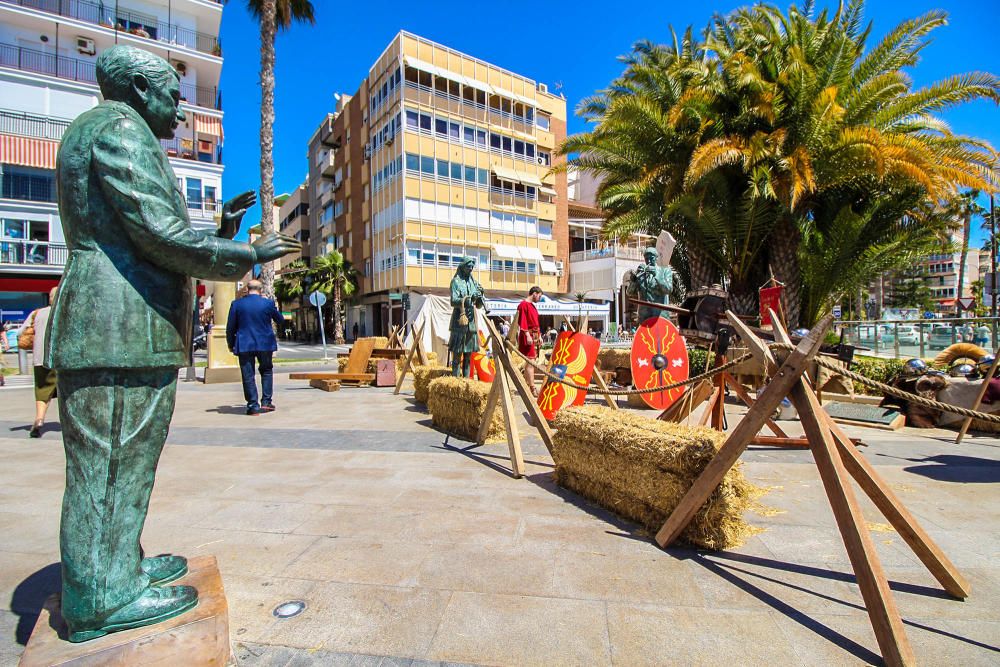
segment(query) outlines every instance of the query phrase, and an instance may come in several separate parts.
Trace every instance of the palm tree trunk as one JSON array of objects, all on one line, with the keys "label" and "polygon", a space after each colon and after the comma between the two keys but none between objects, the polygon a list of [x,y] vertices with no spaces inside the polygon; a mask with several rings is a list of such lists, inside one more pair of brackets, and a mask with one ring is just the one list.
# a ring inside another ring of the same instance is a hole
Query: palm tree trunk
[{"label": "palm tree trunk", "polygon": [[341,325],[341,305],[342,297],[340,280],[334,283],[332,325],[334,329],[334,343],[342,346],[345,342]]},{"label": "palm tree trunk", "polygon": [[[274,234],[273,207],[274,196],[273,185],[274,170],[273,157],[274,89],[276,17],[276,0],[262,0],[260,21],[261,31],[261,58],[260,73],[261,93],[260,162],[261,184],[260,188],[261,228],[263,235]],[[261,281],[263,285],[263,295],[269,299],[273,296],[274,264],[270,262],[261,266]]]},{"label": "palm tree trunk", "polygon": [[958,303],[958,299],[964,296],[963,292],[966,272],[966,266],[969,249],[969,243],[971,232],[971,213],[967,211],[963,217],[963,235],[961,255],[958,278],[958,283],[956,287],[955,310],[957,316],[961,316],[961,308]]},{"label": "palm tree trunk", "polygon": [[801,239],[800,231],[793,218],[784,217],[778,223],[769,241],[770,251],[769,257],[771,270],[775,279],[785,285],[782,294],[782,304],[788,327],[793,329],[798,327],[802,308],[802,287],[801,272],[797,255]]},{"label": "palm tree trunk", "polygon": [[690,277],[690,282],[689,289],[697,289],[711,285],[717,282],[717,272],[707,253],[701,248],[691,243],[687,249],[687,255]]}]

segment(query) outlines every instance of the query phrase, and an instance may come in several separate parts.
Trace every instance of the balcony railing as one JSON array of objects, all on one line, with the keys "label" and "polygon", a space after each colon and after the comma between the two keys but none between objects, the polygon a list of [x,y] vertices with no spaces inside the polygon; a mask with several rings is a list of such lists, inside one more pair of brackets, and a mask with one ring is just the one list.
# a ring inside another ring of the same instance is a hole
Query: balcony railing
[{"label": "balcony railing", "polygon": [[51,266],[64,266],[68,257],[68,250],[66,244],[22,240],[0,239],[0,265],[28,265]]},{"label": "balcony railing", "polygon": [[609,247],[572,252],[570,255],[571,262],[608,258],[615,258],[631,260],[643,260],[643,249],[623,246],[607,246]]},{"label": "balcony railing", "polygon": [[217,201],[200,200],[187,200],[187,207],[191,214],[206,217],[211,217],[221,211],[222,203]]},{"label": "balcony railing", "polygon": [[[13,45],[0,43],[0,66],[96,85],[95,61],[56,55]],[[221,109],[221,101],[217,88],[196,86],[190,84],[180,83],[181,100],[206,108]]]},{"label": "balcony railing", "polygon": [[211,152],[200,152],[195,150],[193,145],[186,147],[179,138],[169,139],[161,139],[161,144],[169,157],[175,157],[213,164],[222,164],[222,151],[221,146],[215,146]]},{"label": "balcony railing", "polygon": [[121,8],[116,2],[102,3],[95,3],[84,0],[0,0],[0,3],[15,5],[66,17],[116,30],[167,44],[171,46],[182,46],[213,55],[221,55],[221,46],[216,36],[191,30],[174,24],[158,21],[153,17]]},{"label": "balcony railing", "polygon": [[16,111],[0,109],[0,133],[5,134],[53,140],[60,140],[71,121],[67,119],[50,118],[46,116]]}]

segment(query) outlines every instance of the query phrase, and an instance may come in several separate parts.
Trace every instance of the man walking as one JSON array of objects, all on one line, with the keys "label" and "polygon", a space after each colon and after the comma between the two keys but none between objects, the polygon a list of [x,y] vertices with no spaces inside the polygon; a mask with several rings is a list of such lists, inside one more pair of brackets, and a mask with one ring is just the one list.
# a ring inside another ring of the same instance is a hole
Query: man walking
[{"label": "man walking", "polygon": [[[261,296],[262,284],[258,279],[248,281],[248,294],[232,303],[227,323],[227,343],[230,351],[238,357],[241,371],[244,395],[247,404],[246,415],[255,415],[276,410],[272,400],[273,388],[273,370],[272,355],[277,349],[277,342],[271,323],[282,325],[285,321],[274,302]],[[255,377],[255,363],[259,370],[261,378],[261,394],[259,403]]]},{"label": "man walking", "polygon": [[[528,297],[519,304],[517,309],[518,337],[518,349],[524,356],[533,361],[538,358],[538,349],[541,345],[539,316],[535,304],[541,300],[543,293],[539,286],[532,286],[529,291]],[[530,364],[525,364],[524,371],[524,377],[533,396],[537,396],[537,390],[534,383],[534,367]]]}]

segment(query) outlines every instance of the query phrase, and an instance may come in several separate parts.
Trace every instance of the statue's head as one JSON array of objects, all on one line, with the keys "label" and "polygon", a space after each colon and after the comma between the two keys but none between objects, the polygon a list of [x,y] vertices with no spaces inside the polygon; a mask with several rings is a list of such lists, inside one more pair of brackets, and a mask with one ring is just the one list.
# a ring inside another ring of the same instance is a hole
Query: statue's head
[{"label": "statue's head", "polygon": [[461,261],[458,270],[461,276],[468,278],[472,273],[475,267],[476,259],[471,257],[465,256]]},{"label": "statue's head", "polygon": [[147,51],[130,46],[118,45],[102,52],[96,62],[96,77],[104,99],[123,102],[135,109],[145,120],[156,137],[164,139],[173,138],[175,129],[180,122],[185,120],[185,115],[179,107],[180,94],[178,73],[166,60]]},{"label": "statue's head", "polygon": [[655,247],[650,247],[645,249],[643,254],[644,256],[645,263],[650,266],[655,266],[657,261],[659,258],[659,253]]}]

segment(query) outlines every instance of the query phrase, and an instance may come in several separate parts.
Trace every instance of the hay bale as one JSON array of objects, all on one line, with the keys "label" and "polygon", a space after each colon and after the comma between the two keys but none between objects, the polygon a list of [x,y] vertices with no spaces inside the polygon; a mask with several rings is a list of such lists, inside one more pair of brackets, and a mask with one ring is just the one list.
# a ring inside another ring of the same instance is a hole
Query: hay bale
[{"label": "hay bale", "polygon": [[[684,426],[596,406],[566,408],[556,415],[553,457],[556,465],[555,478],[557,483],[655,532],[659,529],[725,440],[725,435],[709,428]],[[738,546],[754,531],[741,517],[763,490],[746,481],[737,462],[680,536],[678,540],[699,547],[718,550]]]},{"label": "hay bale", "polygon": [[601,348],[598,353],[597,366],[600,370],[613,372],[617,367],[630,367],[631,361],[631,355],[630,348]]},{"label": "hay bale", "polygon": [[418,366],[413,369],[414,383],[414,399],[419,403],[428,404],[428,388],[430,383],[435,379],[451,375],[451,369],[447,367],[436,365]]},{"label": "hay bale", "polygon": [[[404,354],[395,360],[397,372],[401,372],[406,361],[406,359],[409,354],[409,349]],[[438,355],[435,352],[431,351],[425,353],[429,365],[439,365]],[[415,356],[411,367],[416,367],[419,363],[419,359]]]},{"label": "hay bale", "polygon": [[629,407],[637,409],[651,410],[652,409],[642,398],[640,394],[629,394],[625,396]]},{"label": "hay bale", "polygon": [[[451,434],[470,440],[476,440],[492,385],[476,380],[446,376],[432,380],[428,388],[428,399],[427,403],[434,425]],[[505,429],[501,410],[497,409],[493,413],[489,430],[487,434],[487,441],[496,441],[505,439]]]}]

